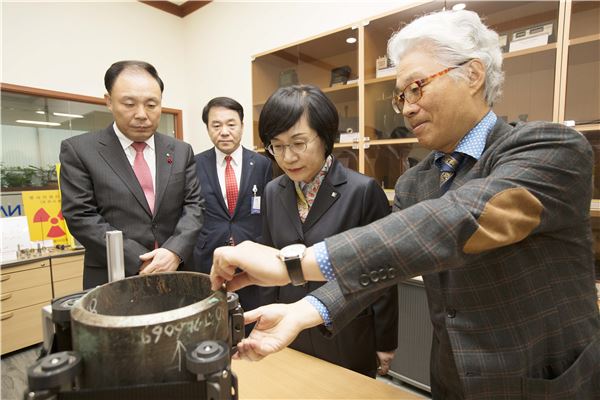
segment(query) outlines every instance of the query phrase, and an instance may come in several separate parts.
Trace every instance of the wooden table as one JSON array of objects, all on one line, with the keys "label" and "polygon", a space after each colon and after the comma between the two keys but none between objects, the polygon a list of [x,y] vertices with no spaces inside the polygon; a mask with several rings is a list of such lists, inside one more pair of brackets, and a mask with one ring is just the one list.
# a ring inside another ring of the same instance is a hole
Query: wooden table
[{"label": "wooden table", "polygon": [[422,398],[389,384],[365,376],[352,371],[294,350],[287,348],[277,353],[273,354],[258,362],[254,362],[242,360],[233,360],[232,367],[238,378],[239,399],[393,399],[408,400]]}]

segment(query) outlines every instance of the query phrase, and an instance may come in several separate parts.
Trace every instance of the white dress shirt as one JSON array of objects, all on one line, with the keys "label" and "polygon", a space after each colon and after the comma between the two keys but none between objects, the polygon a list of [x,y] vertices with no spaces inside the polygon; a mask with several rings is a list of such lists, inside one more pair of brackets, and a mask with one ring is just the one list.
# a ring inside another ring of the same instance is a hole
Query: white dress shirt
[{"label": "white dress shirt", "polygon": [[[154,135],[145,141],[147,145],[142,153],[151,173],[154,193],[156,194],[156,159],[154,137]],[[115,123],[113,123],[113,128],[131,166],[133,166],[136,154],[136,150],[131,146],[133,141],[126,137],[119,129]]]},{"label": "white dress shirt", "polygon": [[[228,207],[225,180],[225,171],[227,163],[225,159],[226,154],[222,152],[215,147],[216,157],[216,166],[219,183],[225,203]],[[232,159],[231,161],[231,165],[234,170],[235,175],[238,189],[238,193],[240,188],[242,164],[243,150],[241,145],[231,154]]]}]

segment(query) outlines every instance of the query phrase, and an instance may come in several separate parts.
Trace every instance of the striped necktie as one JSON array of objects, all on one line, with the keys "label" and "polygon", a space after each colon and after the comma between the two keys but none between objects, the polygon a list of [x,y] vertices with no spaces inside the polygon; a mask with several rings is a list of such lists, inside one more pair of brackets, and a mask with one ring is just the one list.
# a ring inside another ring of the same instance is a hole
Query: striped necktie
[{"label": "striped necktie", "polygon": [[445,154],[440,160],[439,166],[440,170],[440,188],[443,194],[448,190],[454,178],[456,172],[461,163],[465,156],[465,154],[458,152],[454,152],[450,154]]}]

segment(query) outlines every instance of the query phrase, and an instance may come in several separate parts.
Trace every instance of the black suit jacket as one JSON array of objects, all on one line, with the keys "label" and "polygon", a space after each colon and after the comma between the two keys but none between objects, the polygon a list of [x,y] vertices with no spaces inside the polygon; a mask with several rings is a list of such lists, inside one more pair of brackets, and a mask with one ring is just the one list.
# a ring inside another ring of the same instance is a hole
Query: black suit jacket
[{"label": "black suit jacket", "polygon": [[141,263],[138,256],[154,249],[155,243],[176,253],[184,262],[184,266],[190,264],[193,246],[202,223],[202,203],[194,166],[193,153],[190,145],[174,138],[158,133],[154,133],[156,160],[155,214],[151,212],[140,185],[111,124],[105,129],[80,135],[64,140],[61,144],[60,163],[60,184],[62,200],[62,212],[71,233],[86,249],[84,261],[84,289],[108,282],[106,254],[105,232],[113,230],[123,231],[125,271],[127,276],[138,274]]},{"label": "black suit jacket", "polygon": [[[346,168],[335,159],[321,186],[304,224],[299,217],[294,183],[286,175],[280,176],[267,185],[265,207],[263,238],[265,244],[278,248],[295,243],[301,243],[310,246],[331,235],[359,226],[365,225],[387,215],[390,209],[386,195],[375,180]],[[395,287],[383,292],[379,299],[366,308],[333,338],[327,337],[321,329],[316,327],[302,332],[290,347],[367,375],[375,376],[377,365],[376,351],[391,351],[397,348],[398,309],[397,291]],[[303,286],[297,287],[290,285],[280,288],[268,288],[269,293],[264,295],[265,302],[270,303],[274,302],[291,303],[300,299],[324,283],[310,282]]]},{"label": "black suit jacket", "polygon": [[[229,245],[229,238],[233,238],[235,243],[240,243],[245,240],[260,241],[262,222],[262,214],[251,214],[251,203],[253,185],[257,187],[257,196],[262,196],[265,186],[272,178],[272,165],[270,160],[263,156],[247,149],[243,148],[241,177],[236,208],[233,215],[230,215],[219,184],[216,166],[216,153],[214,147],[195,156],[197,177],[201,185],[206,207],[204,222],[194,249],[194,269],[199,272],[210,273],[213,253],[216,248]],[[258,297],[259,287],[252,286],[238,291],[240,302],[244,310],[248,311],[261,305]]]}]

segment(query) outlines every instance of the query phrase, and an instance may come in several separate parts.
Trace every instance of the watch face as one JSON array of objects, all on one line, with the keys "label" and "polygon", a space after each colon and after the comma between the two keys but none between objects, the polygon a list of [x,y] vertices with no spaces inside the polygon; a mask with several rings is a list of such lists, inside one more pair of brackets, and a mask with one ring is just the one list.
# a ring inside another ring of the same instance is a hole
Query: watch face
[{"label": "watch face", "polygon": [[303,256],[304,252],[305,252],[306,246],[302,244],[293,244],[282,248],[280,252],[283,257],[288,258],[295,257],[299,257]]}]

